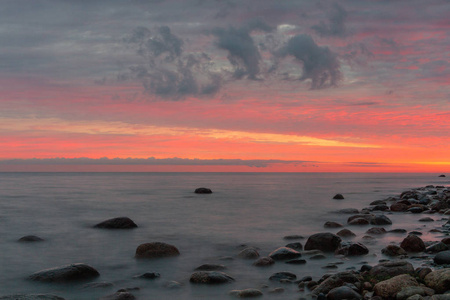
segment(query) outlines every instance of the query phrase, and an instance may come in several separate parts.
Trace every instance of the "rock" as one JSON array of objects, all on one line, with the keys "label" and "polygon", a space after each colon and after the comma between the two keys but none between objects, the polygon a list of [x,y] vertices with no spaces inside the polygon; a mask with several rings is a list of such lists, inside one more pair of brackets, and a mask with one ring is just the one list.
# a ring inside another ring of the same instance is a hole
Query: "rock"
[{"label": "rock", "polygon": [[28,235],[23,237],[22,237],[17,241],[20,242],[40,242],[45,240],[37,236],[33,235]]},{"label": "rock", "polygon": [[418,220],[420,222],[434,222],[434,219],[430,217],[425,217]]},{"label": "rock", "polygon": [[447,245],[450,245],[450,237],[446,237],[448,238],[444,238],[440,241],[443,243]]},{"label": "rock", "polygon": [[402,288],[397,294],[396,297],[397,300],[405,300],[412,296],[416,295],[425,296],[428,294],[426,292],[422,287],[418,286],[410,286]]},{"label": "rock", "polygon": [[347,229],[343,229],[336,233],[337,236],[344,237],[353,237],[357,235],[355,234],[351,231]]},{"label": "rock", "polygon": [[332,198],[335,199],[340,200],[344,199],[344,196],[341,194],[337,194]]},{"label": "rock", "polygon": [[35,273],[27,278],[33,281],[50,282],[68,282],[90,280],[99,276],[100,275],[98,271],[92,267],[88,265],[80,263],[75,264],[67,265],[43,270]]},{"label": "rock", "polygon": [[268,293],[273,294],[279,294],[284,293],[285,289],[283,288],[278,287],[268,291]]},{"label": "rock", "polygon": [[385,211],[389,210],[389,207],[386,205],[376,205],[370,210],[375,211]]},{"label": "rock", "polygon": [[348,256],[359,256],[368,254],[369,250],[368,251],[367,247],[360,243],[352,243],[348,245],[345,245],[341,248],[335,251],[337,252],[334,253]]},{"label": "rock", "polygon": [[95,228],[114,229],[131,229],[139,227],[129,218],[127,217],[119,217],[115,218],[109,219],[97,224],[94,226]]},{"label": "rock", "polygon": [[383,215],[375,215],[375,217],[370,220],[370,224],[375,225],[391,225],[392,223],[392,222],[387,216]]},{"label": "rock", "polygon": [[293,242],[295,243],[290,243],[285,246],[285,247],[293,249],[297,251],[301,251],[303,248],[302,244],[299,242]]},{"label": "rock", "polygon": [[407,274],[401,274],[403,275],[398,275],[394,277],[387,280],[382,281],[378,283],[374,286],[374,294],[378,296],[385,298],[390,298],[395,297],[397,293],[399,293],[402,289],[406,287],[417,286],[419,285],[417,281],[411,276]]},{"label": "rock", "polygon": [[290,272],[278,272],[273,274],[272,274],[269,279],[269,280],[278,281],[287,280],[292,281],[296,279],[297,277],[296,275]]},{"label": "rock", "polygon": [[172,281],[168,282],[165,286],[166,287],[169,289],[180,289],[183,285],[180,283],[176,281]]},{"label": "rock", "polygon": [[381,227],[375,227],[368,229],[366,232],[366,233],[371,234],[379,235],[380,234],[384,234],[388,232],[383,228]]},{"label": "rock", "polygon": [[436,253],[444,251],[449,250],[449,248],[446,244],[442,242],[438,242],[438,243],[433,244],[426,248],[425,252],[428,253]]},{"label": "rock", "polygon": [[134,276],[133,278],[146,279],[155,279],[160,277],[160,274],[155,272],[149,272],[139,275]]},{"label": "rock", "polygon": [[427,300],[450,300],[450,294],[446,293],[448,294],[442,294],[434,295],[428,298]]},{"label": "rock", "polygon": [[394,212],[403,212],[407,211],[407,210],[409,206],[403,203],[398,202],[396,203],[395,203],[390,206],[390,210]]},{"label": "rock", "polygon": [[160,242],[150,242],[152,243],[147,243],[139,245],[136,250],[135,257],[138,258],[154,258],[171,257],[180,255],[179,251],[175,246],[168,244]]},{"label": "rock", "polygon": [[310,260],[317,260],[326,259],[326,256],[322,254],[316,254],[318,255],[314,255],[310,257]]},{"label": "rock", "polygon": [[363,218],[364,219],[368,221],[369,223],[374,216],[373,214],[368,214],[360,213],[362,214],[358,214],[351,216],[347,219],[347,223],[349,223],[354,220],[357,219]]},{"label": "rock", "polygon": [[0,296],[0,299],[5,300],[65,300],[64,298],[57,296],[49,294],[18,294],[14,295]]},{"label": "rock", "polygon": [[297,251],[293,249],[285,247],[281,247],[273,251],[268,256],[274,260],[284,260],[297,258],[301,256],[301,254]]},{"label": "rock", "polygon": [[114,286],[114,284],[110,282],[93,282],[85,284],[84,284],[82,288],[85,289],[94,289],[105,288],[109,288]]},{"label": "rock", "polygon": [[341,272],[330,276],[320,283],[312,292],[312,294],[317,296],[321,293],[326,294],[333,289],[341,286],[345,284],[346,283],[355,283],[360,281],[363,279],[351,272]]},{"label": "rock", "polygon": [[235,296],[239,298],[247,298],[258,297],[263,296],[263,294],[260,290],[256,289],[246,289],[242,290],[234,290],[230,291],[229,295]]},{"label": "rock", "polygon": [[289,260],[284,263],[291,264],[306,264],[306,260],[302,259],[291,259],[293,260]]},{"label": "rock", "polygon": [[194,269],[197,271],[219,271],[224,270],[227,268],[223,265],[208,264],[204,264]]},{"label": "rock", "polygon": [[441,177],[442,178],[447,176],[444,174],[442,174],[437,177]]},{"label": "rock", "polygon": [[198,194],[211,194],[212,192],[212,190],[208,188],[201,187],[196,189],[195,190],[194,192]]},{"label": "rock", "polygon": [[343,208],[345,209],[341,209],[337,211],[337,213],[346,214],[358,214],[359,212],[359,210],[355,208]]},{"label": "rock", "polygon": [[340,246],[341,240],[338,236],[331,233],[318,233],[310,236],[307,241],[305,245],[305,250],[310,250],[317,249],[326,252],[333,252]]},{"label": "rock", "polygon": [[406,210],[409,212],[410,212],[414,214],[418,214],[423,212],[423,208],[422,207],[414,206],[416,207],[411,207]]},{"label": "rock", "polygon": [[348,221],[348,225],[368,225],[369,223],[369,221],[367,219],[359,217],[360,218],[351,219],[353,220]]},{"label": "rock", "polygon": [[427,275],[432,272],[432,269],[427,267],[420,267],[416,269],[415,272],[419,279],[423,281],[426,275]]},{"label": "rock", "polygon": [[387,256],[398,256],[405,255],[407,254],[405,250],[402,248],[398,246],[394,245],[389,245],[387,246],[381,250],[382,254],[386,255]]},{"label": "rock", "polygon": [[444,293],[450,289],[450,271],[449,267],[444,269],[436,270],[426,275],[424,279],[425,283],[428,287],[433,289],[438,293]]},{"label": "rock", "polygon": [[330,221],[328,221],[324,224],[324,228],[336,228],[343,227],[343,225],[339,223]]},{"label": "rock", "polygon": [[216,271],[200,271],[192,274],[190,278],[190,282],[192,283],[201,284],[217,284],[230,283],[234,281],[234,278],[233,278],[225,273]]},{"label": "rock", "polygon": [[377,278],[387,278],[403,274],[413,274],[414,272],[414,268],[411,263],[408,262],[403,260],[398,260],[394,261],[390,261],[382,263],[379,264],[375,266],[370,270],[369,274]]},{"label": "rock", "polygon": [[252,247],[248,247],[239,252],[237,256],[240,258],[245,259],[255,259],[259,257],[260,255],[258,251],[254,248]]},{"label": "rock", "polygon": [[327,296],[326,296],[328,300],[335,300],[354,299],[362,299],[362,296],[355,291],[351,288],[347,286],[341,286],[333,289],[328,292]]},{"label": "rock", "polygon": [[403,229],[391,229],[393,230],[389,230],[388,233],[403,234],[407,233],[407,230]]},{"label": "rock", "polygon": [[450,264],[450,250],[446,250],[446,251],[439,252],[434,258],[434,263],[439,265],[446,264]]},{"label": "rock", "polygon": [[300,235],[287,235],[289,236],[284,236],[283,239],[287,240],[291,240],[304,239],[304,237]]},{"label": "rock", "polygon": [[110,295],[100,298],[100,300],[134,300],[136,299],[134,295],[131,293],[127,291],[123,290],[120,290],[115,293],[111,295]]},{"label": "rock", "polygon": [[401,242],[400,247],[404,249],[405,251],[410,252],[421,252],[425,251],[426,248],[424,243],[422,239],[414,234],[410,234]]},{"label": "rock", "polygon": [[384,200],[376,200],[372,202],[368,205],[386,205],[386,201]]},{"label": "rock", "polygon": [[260,258],[253,263],[254,266],[264,267],[266,266],[270,266],[274,264],[275,262],[272,258],[268,257],[263,257],[261,258]]}]

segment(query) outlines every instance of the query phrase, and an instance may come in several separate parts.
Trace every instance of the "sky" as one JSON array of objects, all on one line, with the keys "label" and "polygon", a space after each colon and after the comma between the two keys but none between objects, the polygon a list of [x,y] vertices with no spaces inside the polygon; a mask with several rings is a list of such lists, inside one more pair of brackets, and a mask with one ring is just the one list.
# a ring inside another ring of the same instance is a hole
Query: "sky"
[{"label": "sky", "polygon": [[140,171],[297,172],[450,172],[450,17],[450,0],[409,0],[387,1],[352,0],[332,1],[310,0],[36,0],[2,0],[0,14],[0,171]]}]

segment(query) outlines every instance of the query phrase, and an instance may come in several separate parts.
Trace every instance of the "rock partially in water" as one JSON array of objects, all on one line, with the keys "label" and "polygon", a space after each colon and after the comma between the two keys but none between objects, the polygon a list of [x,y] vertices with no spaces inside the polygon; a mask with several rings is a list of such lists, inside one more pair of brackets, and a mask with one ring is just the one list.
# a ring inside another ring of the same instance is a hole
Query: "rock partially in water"
[{"label": "rock partially in water", "polygon": [[338,195],[337,193],[334,197],[333,195],[333,199],[340,200],[344,199],[344,196],[343,195],[338,193]]},{"label": "rock partially in water", "polygon": [[223,265],[209,264],[204,264],[194,269],[197,271],[221,271],[226,269],[227,268]]},{"label": "rock partially in water", "polygon": [[296,275],[290,272],[279,272],[272,274],[269,279],[269,280],[276,281],[283,281],[287,280],[290,281],[294,281],[297,277]]},{"label": "rock partially in water", "polygon": [[66,300],[63,298],[55,295],[47,294],[18,294],[14,295],[0,296],[0,300]]},{"label": "rock partially in water", "polygon": [[287,235],[289,236],[284,236],[283,239],[288,240],[293,240],[304,239],[304,236],[300,235]]},{"label": "rock partially in water", "polygon": [[426,248],[425,252],[428,253],[436,253],[444,251],[449,250],[449,248],[446,244],[442,242],[438,242],[438,243],[433,244]]},{"label": "rock partially in water", "polygon": [[420,222],[434,222],[434,219],[430,217],[425,217],[418,220]]},{"label": "rock partially in water", "polygon": [[407,254],[405,250],[400,247],[396,245],[389,245],[387,246],[380,251],[385,255],[393,257],[394,256],[398,256],[405,255]]},{"label": "rock partially in water", "polygon": [[375,227],[368,229],[366,232],[366,233],[371,234],[378,235],[387,233],[387,232],[384,228],[380,227]]},{"label": "rock partially in water", "polygon": [[134,276],[133,278],[142,279],[155,279],[160,277],[160,274],[156,272],[149,272],[139,275]]},{"label": "rock partially in water", "polygon": [[297,258],[301,256],[301,253],[293,249],[286,247],[281,247],[273,251],[268,256],[274,260],[282,260],[293,259]]},{"label": "rock partially in water", "polygon": [[312,292],[312,294],[316,296],[322,293],[322,294],[326,295],[328,293],[333,289],[344,285],[346,283],[351,283],[353,284],[362,281],[362,278],[358,275],[352,272],[340,272],[330,276],[321,282]]},{"label": "rock partially in water", "polygon": [[423,287],[417,286],[408,286],[410,287],[405,287],[401,289],[401,291],[396,294],[396,299],[399,300],[404,300],[408,299],[414,295],[427,296],[427,292]]},{"label": "rock partially in water", "polygon": [[362,299],[361,295],[351,288],[347,286],[341,286],[333,289],[328,292],[327,296],[327,300],[335,300],[354,299]]},{"label": "rock partially in water", "polygon": [[393,230],[389,230],[388,233],[400,234],[404,234],[407,233],[407,230],[405,229],[391,229]]},{"label": "rock partially in water", "polygon": [[336,233],[337,236],[344,237],[348,238],[349,237],[353,237],[357,235],[355,234],[351,231],[347,229],[343,229]]},{"label": "rock partially in water", "polygon": [[369,273],[373,276],[377,278],[386,278],[404,274],[414,274],[414,268],[412,264],[407,261],[403,260],[398,260],[394,261],[390,261],[378,264],[371,269]]},{"label": "rock partially in water", "polygon": [[435,290],[438,293],[444,293],[450,289],[450,268],[446,268],[444,269],[436,270],[426,275],[424,280],[426,285],[431,288]]},{"label": "rock partially in water", "polygon": [[202,187],[195,189],[195,191],[194,192],[198,194],[211,194],[212,192],[212,190],[208,188]]},{"label": "rock partially in water", "polygon": [[33,235],[28,235],[23,237],[22,237],[17,241],[20,242],[40,242],[45,240],[37,236]]},{"label": "rock partially in water", "polygon": [[441,177],[442,178],[447,176],[444,174],[442,174],[437,177]]},{"label": "rock partially in water", "polygon": [[94,289],[109,288],[114,286],[114,284],[110,282],[92,282],[90,283],[84,284],[82,288],[85,289]]},{"label": "rock partially in water", "polygon": [[293,260],[289,260],[284,263],[291,264],[306,264],[306,260],[302,259],[291,259]]},{"label": "rock partially in water", "polygon": [[297,251],[299,251],[303,250],[303,245],[299,242],[293,242],[295,243],[290,243],[285,246],[285,247],[293,249]]},{"label": "rock partially in water", "polygon": [[387,216],[383,215],[376,215],[370,220],[370,224],[375,225],[391,225],[392,223],[392,222]]},{"label": "rock partially in water", "polygon": [[172,257],[180,255],[179,251],[175,246],[168,244],[160,242],[152,242],[150,243],[145,243],[138,246],[136,250],[135,257],[138,258],[153,258]]},{"label": "rock partially in water", "polygon": [[341,209],[337,211],[337,213],[346,214],[358,214],[359,212],[359,210],[355,208],[343,208],[345,209]]},{"label": "rock partially in water", "polygon": [[136,223],[127,217],[118,217],[116,218],[109,219],[97,224],[94,226],[95,228],[114,229],[131,229],[139,227],[135,224]]},{"label": "rock partially in water", "polygon": [[239,252],[237,256],[240,258],[245,259],[255,259],[259,257],[260,255],[256,248],[250,247],[248,247]]},{"label": "rock partially in water", "polygon": [[135,300],[136,298],[133,294],[128,291],[124,290],[120,290],[115,293],[104,297],[100,298],[100,300]]},{"label": "rock partially in water", "polygon": [[405,251],[410,252],[421,252],[425,251],[426,248],[424,243],[422,239],[416,235],[412,234],[410,234],[401,242],[400,247],[404,249]]},{"label": "rock partially in water", "polygon": [[369,221],[367,219],[359,217],[360,218],[355,218],[349,221],[348,220],[348,225],[368,225],[369,223]]},{"label": "rock partially in water", "polygon": [[359,256],[368,254],[369,252],[368,248],[364,245],[360,243],[349,243],[351,244],[343,245],[341,248],[337,249],[335,253],[347,256]]},{"label": "rock partially in water", "polygon": [[48,282],[69,282],[90,280],[95,278],[100,275],[98,271],[89,265],[78,263],[43,270],[35,273],[27,278],[33,281]]},{"label": "rock partially in water", "polygon": [[450,250],[446,250],[446,251],[439,252],[434,258],[434,263],[440,265],[444,265],[450,264]]},{"label": "rock partially in water", "polygon": [[374,294],[381,297],[386,298],[392,298],[396,296],[402,289],[406,287],[417,286],[419,285],[415,278],[408,274],[404,274],[393,277],[387,280],[382,281],[378,283],[374,286]]},{"label": "rock partially in water", "polygon": [[311,235],[308,239],[305,245],[305,250],[312,250],[316,249],[320,250],[324,252],[333,252],[337,249],[339,248],[341,242],[341,238],[334,234],[327,232],[325,233],[319,233]]},{"label": "rock partially in water", "polygon": [[390,206],[390,210],[394,212],[404,212],[408,210],[409,205],[406,204],[401,202],[396,202]]},{"label": "rock partially in water", "polygon": [[231,295],[240,298],[250,298],[263,296],[263,294],[260,290],[256,289],[253,289],[249,288],[251,289],[237,290],[233,290],[228,293]]},{"label": "rock partially in water", "polygon": [[223,272],[215,271],[200,271],[192,274],[190,278],[190,282],[192,283],[201,284],[219,284],[230,283],[234,281],[234,278]]},{"label": "rock partially in water", "polygon": [[268,257],[262,257],[258,259],[253,263],[254,266],[263,267],[270,266],[274,264],[275,262],[272,258]]},{"label": "rock partially in water", "polygon": [[331,221],[327,221],[324,225],[324,228],[338,228],[343,227],[343,225],[339,223]]}]

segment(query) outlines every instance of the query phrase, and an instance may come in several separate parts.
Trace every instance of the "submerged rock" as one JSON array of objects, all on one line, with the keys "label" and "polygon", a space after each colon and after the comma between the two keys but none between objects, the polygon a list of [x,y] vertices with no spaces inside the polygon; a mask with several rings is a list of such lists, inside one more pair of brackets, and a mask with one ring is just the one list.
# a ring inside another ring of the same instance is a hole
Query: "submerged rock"
[{"label": "submerged rock", "polygon": [[85,264],[79,263],[42,270],[34,273],[27,278],[33,281],[50,282],[68,282],[88,280],[98,277],[100,275],[98,271],[92,267]]},{"label": "submerged rock", "polygon": [[326,252],[333,252],[339,247],[341,242],[341,238],[336,235],[326,232],[328,233],[319,233],[311,235],[308,239],[305,245],[304,249],[307,250],[312,250],[317,249]]},{"label": "submerged rock", "polygon": [[154,258],[171,257],[180,255],[179,251],[175,246],[168,244],[160,242],[150,242],[152,243],[147,243],[139,245],[136,250],[135,257],[138,258]]},{"label": "submerged rock", "polygon": [[198,194],[211,194],[212,192],[212,190],[208,188],[202,187],[195,189],[195,191],[194,192]]},{"label": "submerged rock", "polygon": [[234,278],[223,272],[213,271],[200,271],[192,274],[190,278],[190,282],[192,283],[201,284],[217,284],[230,283],[234,281]]},{"label": "submerged rock", "polygon": [[22,237],[17,241],[20,242],[40,242],[45,240],[37,236],[33,235],[28,235],[23,237]]},{"label": "submerged rock", "polygon": [[119,217],[115,218],[109,219],[97,224],[94,226],[95,228],[114,229],[131,229],[139,227],[129,218],[127,217]]}]

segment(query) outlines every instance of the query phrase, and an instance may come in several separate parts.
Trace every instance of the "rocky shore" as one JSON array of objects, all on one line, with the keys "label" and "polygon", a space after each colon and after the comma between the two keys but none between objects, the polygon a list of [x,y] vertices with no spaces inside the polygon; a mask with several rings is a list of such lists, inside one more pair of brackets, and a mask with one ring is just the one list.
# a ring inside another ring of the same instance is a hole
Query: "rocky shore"
[{"label": "rocky shore", "polygon": [[[262,268],[268,268],[278,264],[287,264],[308,265],[309,261],[330,257],[343,260],[353,257],[363,257],[369,254],[376,254],[381,258],[377,264],[362,264],[341,272],[334,272],[339,262],[326,264],[322,267],[325,274],[319,278],[304,276],[300,279],[294,272],[275,272],[268,278],[266,283],[244,289],[230,289],[228,293],[230,298],[270,297],[284,294],[287,285],[297,287],[296,299],[328,299],[332,300],[355,299],[441,300],[450,299],[450,188],[443,186],[428,186],[405,191],[399,195],[372,202],[363,209],[352,208],[338,211],[349,215],[346,225],[330,220],[324,223],[325,230],[306,237],[304,245],[296,240],[301,240],[303,236],[286,236],[286,245],[274,245],[274,250],[264,256],[257,247],[244,247],[235,253],[230,253],[230,259],[248,260],[256,272]],[[94,267],[78,263],[39,271],[29,276],[27,280],[39,282],[65,283],[85,281],[84,288],[98,288],[100,285],[110,287],[112,283],[91,281],[102,276]],[[188,284],[195,286],[212,286],[232,284],[238,280],[226,273],[230,272],[225,264],[205,264],[196,268],[185,282],[172,281],[167,284],[168,289],[176,289]],[[136,246],[135,260],[142,260],[183,258],[183,254],[176,246],[158,241],[150,241]],[[430,231],[436,234],[434,241],[424,241],[420,230],[409,232],[401,228],[388,231],[383,226],[394,225],[397,214],[406,214],[417,215],[417,224],[437,224]],[[396,239],[383,247],[380,253],[375,253],[366,243],[353,241],[357,237],[352,228],[370,227],[361,240],[370,242],[375,236],[393,233]],[[92,227],[118,230],[140,228],[127,216],[104,221]],[[139,287],[129,287],[100,298],[116,300],[139,299]],[[42,294],[0,296],[0,299],[64,299],[55,295]],[[165,274],[151,272],[134,276],[142,280],[156,280]],[[42,238],[26,236],[19,241],[45,243]],[[340,194],[329,201],[345,201],[345,195]],[[213,193],[208,189],[203,188],[200,192],[196,189],[195,193],[206,194]],[[340,229],[337,233],[326,232],[331,229]],[[239,273],[239,269],[232,272]]]}]

